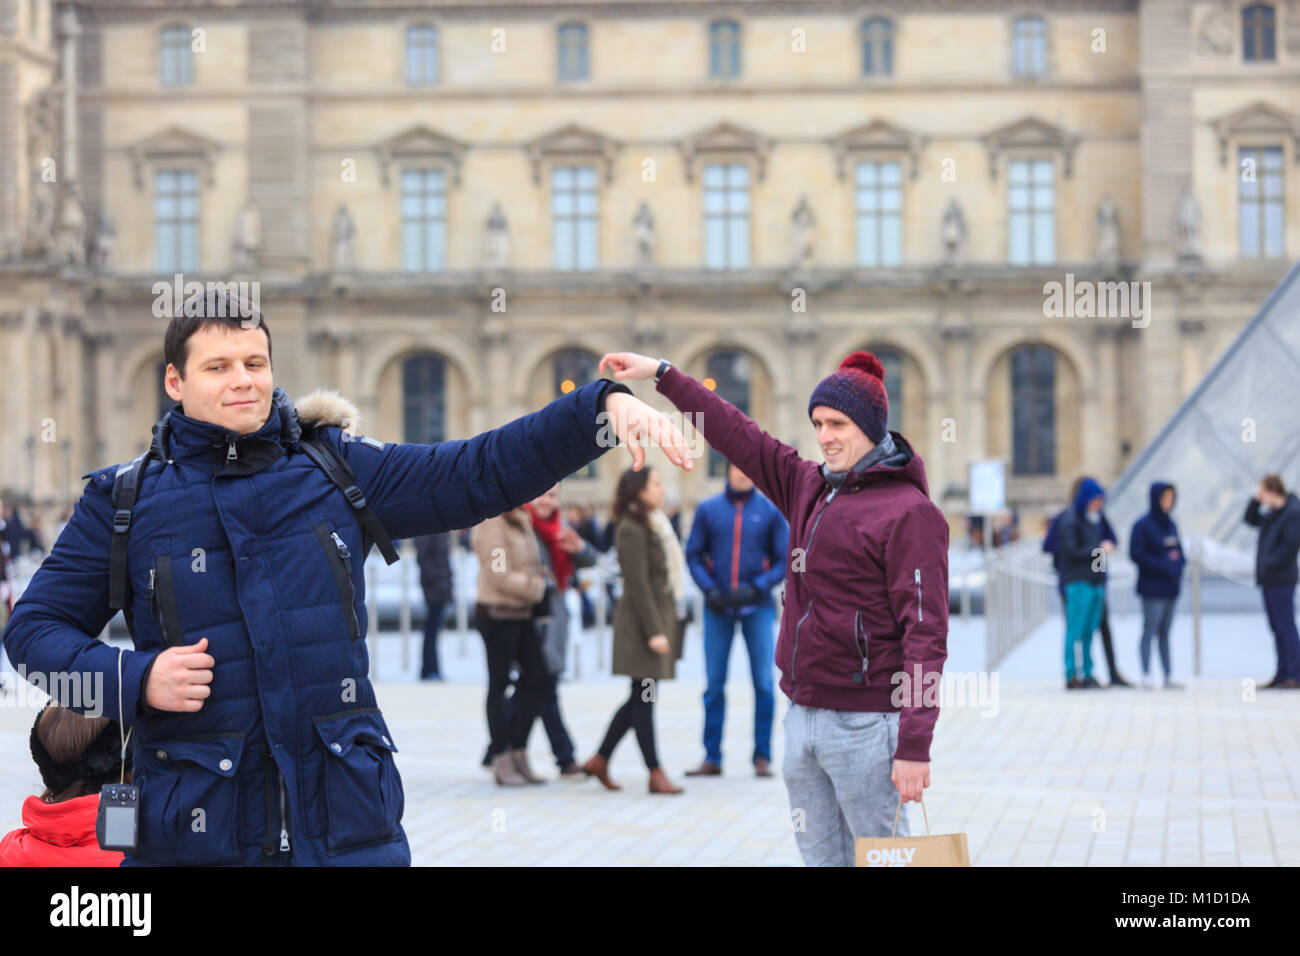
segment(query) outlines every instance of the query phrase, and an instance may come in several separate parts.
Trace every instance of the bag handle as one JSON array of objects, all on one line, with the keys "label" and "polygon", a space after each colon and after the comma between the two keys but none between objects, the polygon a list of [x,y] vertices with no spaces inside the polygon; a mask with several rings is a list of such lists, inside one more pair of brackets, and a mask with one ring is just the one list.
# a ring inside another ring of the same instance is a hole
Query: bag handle
[{"label": "bag handle", "polygon": [[[893,832],[891,832],[891,839],[896,836],[897,827],[902,804],[902,798],[900,793],[899,802],[896,811],[893,828]],[[925,820],[926,832],[927,837],[931,836],[930,827],[928,821],[928,814],[924,805],[923,795],[920,801]]]}]

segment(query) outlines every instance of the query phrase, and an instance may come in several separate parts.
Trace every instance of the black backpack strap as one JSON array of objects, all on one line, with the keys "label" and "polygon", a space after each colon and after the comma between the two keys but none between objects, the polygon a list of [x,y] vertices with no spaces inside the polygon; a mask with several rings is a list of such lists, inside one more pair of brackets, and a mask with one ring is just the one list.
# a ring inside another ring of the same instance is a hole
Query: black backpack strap
[{"label": "black backpack strap", "polygon": [[317,438],[303,438],[298,445],[344,494],[352,508],[366,538],[377,546],[389,566],[399,559],[390,537],[375,513],[369,506],[363,493],[356,483],[354,474],[346,462],[328,440]]},{"label": "black backpack strap", "polygon": [[113,524],[113,534],[110,557],[110,584],[109,607],[115,609],[127,609],[128,539],[133,510],[137,498],[141,476],[152,454],[151,449],[118,468],[114,478],[111,500],[114,509]]}]

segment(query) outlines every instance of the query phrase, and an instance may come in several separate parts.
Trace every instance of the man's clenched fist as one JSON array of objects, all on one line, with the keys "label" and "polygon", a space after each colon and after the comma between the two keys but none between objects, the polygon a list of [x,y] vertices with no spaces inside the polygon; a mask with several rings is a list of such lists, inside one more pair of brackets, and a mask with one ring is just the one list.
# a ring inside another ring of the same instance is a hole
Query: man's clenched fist
[{"label": "man's clenched fist", "polygon": [[214,658],[206,652],[208,638],[201,638],[196,644],[168,648],[159,654],[150,671],[145,693],[146,704],[158,710],[177,712],[198,712],[211,691],[210,687],[213,677]]}]

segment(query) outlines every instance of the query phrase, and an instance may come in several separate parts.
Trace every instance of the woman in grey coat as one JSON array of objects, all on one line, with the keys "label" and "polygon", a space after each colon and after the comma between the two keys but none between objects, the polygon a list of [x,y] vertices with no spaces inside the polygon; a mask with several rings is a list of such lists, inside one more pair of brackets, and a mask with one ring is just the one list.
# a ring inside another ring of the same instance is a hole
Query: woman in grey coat
[{"label": "woman in grey coat", "polygon": [[681,794],[660,768],[655,745],[653,708],[661,681],[673,679],[680,648],[681,626],[670,581],[665,544],[649,517],[663,502],[664,486],[656,470],[646,465],[640,471],[626,470],[618,483],[614,505],[615,543],[623,581],[623,592],[615,610],[612,673],[631,678],[630,696],[615,714],[597,754],[583,766],[585,772],[598,778],[608,790],[622,789],[608,777],[608,761],[627,730],[634,729],[649,775],[649,793]]}]

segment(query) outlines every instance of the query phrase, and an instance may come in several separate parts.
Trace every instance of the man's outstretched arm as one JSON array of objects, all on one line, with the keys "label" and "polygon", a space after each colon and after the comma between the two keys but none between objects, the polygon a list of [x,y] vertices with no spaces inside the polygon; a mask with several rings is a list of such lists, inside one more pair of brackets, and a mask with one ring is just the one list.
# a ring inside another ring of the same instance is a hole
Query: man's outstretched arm
[{"label": "man's outstretched arm", "polygon": [[636,464],[643,460],[642,437],[651,436],[680,460],[686,455],[686,441],[663,415],[636,399],[626,386],[604,378],[576,389],[536,411],[474,437],[430,444],[373,444],[369,441],[347,440],[336,427],[324,431],[348,461],[370,505],[394,539],[470,527],[532,500],[624,440],[632,451]]},{"label": "man's outstretched arm", "polygon": [[[795,448],[776,439],[732,404],[673,366],[657,383],[657,389],[680,410],[694,416],[693,423],[711,446],[716,449],[730,462],[738,466],[787,518],[800,466],[804,463]],[[609,353],[601,359],[598,372],[608,363],[618,379],[653,379],[660,361],[635,353]]]}]

